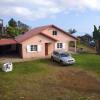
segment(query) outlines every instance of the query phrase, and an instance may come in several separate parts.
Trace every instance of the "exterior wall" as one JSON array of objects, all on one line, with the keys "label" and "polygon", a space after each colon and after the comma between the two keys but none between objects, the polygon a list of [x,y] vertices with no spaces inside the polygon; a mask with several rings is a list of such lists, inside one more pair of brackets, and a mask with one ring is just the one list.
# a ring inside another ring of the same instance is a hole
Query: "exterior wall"
[{"label": "exterior wall", "polygon": [[[45,30],[44,29],[43,33],[47,34],[54,38],[64,42],[67,41],[75,41],[75,39],[71,37],[60,31],[54,28],[49,28]],[[57,31],[57,37],[56,35],[52,35],[52,31]]]},{"label": "exterior wall", "polygon": [[[38,34],[35,36],[34,36],[27,40],[23,42],[22,43],[22,58],[26,58],[39,57],[44,57],[45,55],[45,43],[48,43],[48,55],[50,55],[53,51],[54,50],[56,49],[55,46],[56,43],[64,43],[65,45],[63,49],[66,51],[70,50],[69,49],[69,41],[75,41],[75,42],[77,41],[73,38],[58,30],[54,28],[49,28],[45,30],[44,29],[43,33],[49,35],[54,38],[58,40],[59,41],[55,41],[51,39],[48,38],[48,37],[41,35],[43,34]],[[39,45],[43,46],[41,47],[41,51],[27,52],[27,45]],[[57,31],[57,35],[53,36],[55,35],[52,35],[52,31]]]},{"label": "exterior wall", "polygon": [[[40,34],[37,35],[23,42],[22,43],[22,58],[28,58],[37,57],[41,57],[45,56],[45,43],[49,43],[49,47],[50,45],[49,50],[49,54],[51,50],[52,52],[53,50],[52,43],[53,45],[54,41]],[[41,51],[40,52],[38,51],[31,52],[27,52],[27,45],[41,45]]]},{"label": "exterior wall", "polygon": [[[56,29],[51,27],[52,28],[49,28],[43,31],[43,33],[47,34],[56,39],[58,39],[58,41],[56,43],[60,42],[65,43],[65,49],[63,50],[68,51],[69,49],[69,42],[72,41],[77,41],[75,39],[71,37],[60,31]],[[52,35],[53,30],[54,31],[57,31],[57,35]],[[54,43],[53,46],[54,48]]]},{"label": "exterior wall", "polygon": [[55,49],[55,42],[52,42],[52,43],[48,45],[48,54],[51,55],[51,54]]}]

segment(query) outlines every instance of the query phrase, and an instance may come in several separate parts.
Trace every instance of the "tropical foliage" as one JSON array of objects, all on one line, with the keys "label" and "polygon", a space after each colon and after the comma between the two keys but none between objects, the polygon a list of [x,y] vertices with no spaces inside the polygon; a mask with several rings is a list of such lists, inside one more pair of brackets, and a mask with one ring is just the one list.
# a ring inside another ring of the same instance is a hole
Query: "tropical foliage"
[{"label": "tropical foliage", "polygon": [[70,29],[67,31],[71,34],[76,33],[78,31],[75,29]]},{"label": "tropical foliage", "polygon": [[100,25],[98,29],[94,24],[93,38],[94,39],[96,44],[96,48],[97,54],[100,54]]}]

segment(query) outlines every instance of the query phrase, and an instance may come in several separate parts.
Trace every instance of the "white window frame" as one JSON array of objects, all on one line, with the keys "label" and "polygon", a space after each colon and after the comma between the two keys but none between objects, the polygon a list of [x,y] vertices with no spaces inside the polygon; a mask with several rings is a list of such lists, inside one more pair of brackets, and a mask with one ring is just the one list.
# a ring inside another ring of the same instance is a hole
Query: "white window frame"
[{"label": "white window frame", "polygon": [[[57,42],[59,43],[55,43],[55,49],[66,49],[66,43],[62,42]],[[59,45],[59,46],[58,47],[58,45]]]},{"label": "white window frame", "polygon": [[57,36],[57,33],[59,33],[55,30],[53,30],[52,33],[53,36]]},{"label": "white window frame", "polygon": [[30,45],[30,50],[31,52],[38,51],[38,45]]},{"label": "white window frame", "polygon": [[63,43],[57,43],[57,47],[58,49],[62,49],[63,47]]},{"label": "white window frame", "polygon": [[[31,45],[27,45],[27,52],[41,52],[42,51],[42,45],[35,45],[35,44],[33,45],[32,43]],[[34,46],[37,46],[35,50]],[[33,46],[33,47],[32,46]],[[31,48],[32,47],[32,48]],[[33,50],[32,50],[33,49]]]}]

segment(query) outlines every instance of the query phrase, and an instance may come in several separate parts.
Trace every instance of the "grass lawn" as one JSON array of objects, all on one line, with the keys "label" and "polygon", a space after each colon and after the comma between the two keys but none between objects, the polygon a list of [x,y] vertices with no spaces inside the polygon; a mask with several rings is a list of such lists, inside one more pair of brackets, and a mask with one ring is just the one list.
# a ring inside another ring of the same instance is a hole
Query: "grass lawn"
[{"label": "grass lawn", "polygon": [[91,71],[95,73],[100,76],[100,56],[99,55],[91,54],[82,54],[74,56],[76,60],[76,67],[79,67],[88,71]]},{"label": "grass lawn", "polygon": [[100,100],[100,56],[96,55],[88,54],[82,54],[80,55],[74,55],[75,59],[76,59],[76,63],[75,65],[67,66],[62,66],[57,63],[53,62],[52,63],[50,59],[43,59],[39,60],[31,61],[24,62],[14,63],[14,69],[12,72],[6,73],[2,72],[0,68],[0,100]]}]

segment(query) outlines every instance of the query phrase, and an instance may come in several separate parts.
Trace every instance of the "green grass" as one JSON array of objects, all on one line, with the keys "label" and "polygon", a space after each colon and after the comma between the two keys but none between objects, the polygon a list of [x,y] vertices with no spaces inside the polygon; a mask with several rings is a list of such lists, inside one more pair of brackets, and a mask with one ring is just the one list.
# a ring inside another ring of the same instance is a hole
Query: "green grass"
[{"label": "green grass", "polygon": [[[15,75],[13,74],[17,75],[18,73],[18,75],[21,74],[31,74],[43,72],[44,74],[44,72],[48,72],[48,68],[49,70],[48,66],[57,66],[55,65],[53,65],[53,64],[50,59],[38,59],[40,60],[30,61],[16,63],[12,64],[14,65],[14,71],[13,71],[9,73],[6,73],[10,75],[10,74]],[[91,71],[92,71],[98,74],[100,74],[100,56],[95,54],[76,54],[78,55],[73,55],[76,60],[76,64],[73,66],[72,67],[76,66],[74,67],[78,68],[76,67],[81,68]],[[4,73],[4,71],[3,73],[0,69],[0,75]],[[1,67],[3,66],[1,65],[0,65]],[[58,65],[60,66],[59,63]],[[48,67],[46,67],[44,66],[47,66]]]},{"label": "green grass", "polygon": [[98,74],[99,76],[100,74],[100,56],[99,55],[91,54],[79,54],[81,55],[76,55],[74,56],[76,60],[76,67],[79,67],[88,71],[91,71]]},{"label": "green grass", "polygon": [[[98,100],[99,97],[95,95],[94,98],[96,99],[91,99],[93,94],[89,93],[90,99],[88,99],[88,96],[80,93],[75,90],[71,90],[63,87],[63,85],[59,85],[61,81],[62,83],[62,79],[60,79],[58,80],[56,76],[60,72],[66,71],[71,68],[73,69],[74,67],[74,70],[79,68],[98,74],[96,75],[100,75],[100,56],[92,54],[81,54],[79,55],[72,55],[74,56],[76,60],[76,64],[72,66],[65,66],[63,67],[57,63],[53,63],[50,59],[43,59],[31,61],[21,62],[17,63],[13,63],[14,67],[14,69],[13,71],[8,73],[2,72],[2,70],[0,70],[0,98],[3,98],[1,100],[68,100]],[[2,66],[2,64],[0,64],[1,68]],[[64,85],[67,83],[63,83]]]},{"label": "green grass", "polygon": [[[42,60],[37,60],[33,61],[29,61],[16,63],[13,63],[14,69],[15,70],[9,73],[6,73],[10,75],[10,74],[13,75],[15,74],[16,75],[23,74],[21,75],[33,74],[38,73],[39,71],[39,73],[47,71],[46,70],[46,68],[44,68],[44,64],[40,61]],[[0,74],[1,74],[5,73],[1,71]],[[1,65],[1,67],[2,67],[2,66]]]},{"label": "green grass", "polygon": [[[11,72],[6,73],[4,72],[0,69],[0,98],[3,98],[1,99],[0,100],[21,100],[23,99],[19,99],[24,95],[24,96],[28,93],[28,96],[29,94],[32,98],[32,93],[29,93],[27,92],[29,91],[31,92],[32,91],[31,88],[34,89],[35,91],[34,90],[34,94],[36,90],[35,89],[35,87],[37,87],[37,79],[38,81],[41,76],[42,76],[42,77],[47,74],[48,71],[46,67],[44,66],[45,64],[40,61],[42,60],[37,60],[33,61],[29,61],[25,62],[13,63],[14,68],[15,69]],[[0,64],[0,67],[2,67],[2,64]],[[28,87],[29,90],[27,90]]]}]

